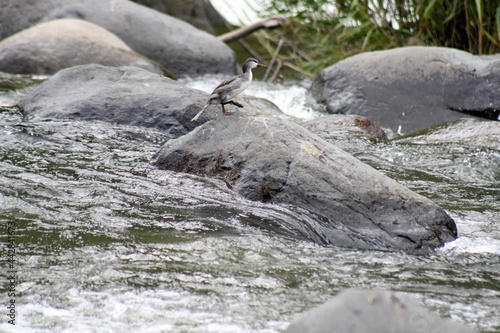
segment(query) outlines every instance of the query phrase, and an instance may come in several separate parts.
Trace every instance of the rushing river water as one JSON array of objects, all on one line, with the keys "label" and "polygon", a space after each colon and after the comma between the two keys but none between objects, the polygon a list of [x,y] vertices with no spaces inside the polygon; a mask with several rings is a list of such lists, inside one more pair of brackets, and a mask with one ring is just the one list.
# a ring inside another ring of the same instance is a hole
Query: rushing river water
[{"label": "rushing river water", "polygon": [[[0,110],[0,219],[2,242],[1,332],[282,332],[297,314],[327,300],[344,288],[384,288],[400,291],[442,316],[466,323],[485,332],[500,332],[500,192],[500,151],[452,144],[417,145],[350,140],[336,142],[342,148],[445,208],[457,223],[460,237],[429,256],[415,256],[397,252],[364,251],[322,246],[294,237],[294,230],[286,230],[287,220],[306,218],[285,207],[248,201],[231,192],[223,182],[156,170],[149,165],[150,159],[166,140],[162,132],[143,128],[73,121],[24,122],[16,109],[5,107]],[[285,109],[304,118],[316,116],[303,108],[303,87],[273,85],[249,93],[264,94]],[[9,238],[8,231],[15,233],[16,296],[9,298],[6,250]],[[16,310],[15,327],[8,323],[6,303],[15,298]],[[25,91],[4,89],[0,93],[0,102],[18,98]],[[19,87],[27,82],[6,83],[2,86]],[[205,84],[203,80],[186,82],[192,86]],[[285,96],[300,96],[296,99],[279,100]]]}]

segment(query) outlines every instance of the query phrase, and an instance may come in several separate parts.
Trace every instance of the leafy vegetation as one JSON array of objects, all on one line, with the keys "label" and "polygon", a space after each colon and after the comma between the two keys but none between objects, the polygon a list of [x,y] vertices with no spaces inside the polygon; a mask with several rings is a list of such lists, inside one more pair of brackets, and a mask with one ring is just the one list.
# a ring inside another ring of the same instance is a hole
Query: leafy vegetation
[{"label": "leafy vegetation", "polygon": [[287,67],[296,71],[300,71],[307,76],[314,76],[319,70],[344,58],[360,52],[378,50],[410,45],[442,46],[456,48],[476,54],[491,54],[500,52],[500,2],[484,0],[303,0],[269,0],[267,9],[268,15],[280,13],[290,17],[290,21],[282,28],[270,31],[260,31],[257,35],[258,42],[268,54],[277,71]]}]

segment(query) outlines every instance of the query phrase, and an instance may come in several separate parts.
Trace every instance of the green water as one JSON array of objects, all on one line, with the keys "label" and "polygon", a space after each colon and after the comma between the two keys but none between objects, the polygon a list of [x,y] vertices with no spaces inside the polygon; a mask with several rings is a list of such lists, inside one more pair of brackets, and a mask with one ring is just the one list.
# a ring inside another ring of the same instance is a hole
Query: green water
[{"label": "green water", "polygon": [[[337,142],[342,148],[445,208],[458,224],[460,238],[427,256],[326,247],[298,238],[294,223],[309,218],[289,207],[251,202],[241,198],[220,181],[156,170],[148,163],[166,139],[160,131],[95,122],[60,121],[24,122],[16,108],[2,108],[0,112],[0,220],[3,258],[1,300],[9,302],[7,263],[8,226],[15,226],[16,326],[7,323],[7,308],[2,308],[1,332],[282,332],[297,314],[327,300],[346,287],[385,288],[400,291],[442,316],[466,323],[485,332],[500,332],[500,198],[500,151],[452,144],[416,145],[361,141]],[[4,87],[0,97],[18,98],[24,91]]]}]

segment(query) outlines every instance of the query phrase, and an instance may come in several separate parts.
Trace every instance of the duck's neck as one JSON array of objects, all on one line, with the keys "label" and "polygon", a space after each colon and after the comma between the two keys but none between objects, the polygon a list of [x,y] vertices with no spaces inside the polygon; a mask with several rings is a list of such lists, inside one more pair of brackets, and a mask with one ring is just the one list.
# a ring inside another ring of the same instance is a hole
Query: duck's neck
[{"label": "duck's neck", "polygon": [[251,81],[253,77],[252,70],[253,69],[249,69],[245,68],[243,70],[243,75],[247,80]]}]

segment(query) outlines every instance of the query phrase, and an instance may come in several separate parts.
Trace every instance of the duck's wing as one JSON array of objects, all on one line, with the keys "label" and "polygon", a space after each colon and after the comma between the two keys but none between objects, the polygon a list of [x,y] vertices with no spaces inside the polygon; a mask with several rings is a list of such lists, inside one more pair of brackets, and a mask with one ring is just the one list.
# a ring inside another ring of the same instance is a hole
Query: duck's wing
[{"label": "duck's wing", "polygon": [[212,94],[221,92],[232,86],[233,82],[243,76],[244,75],[238,75],[231,78],[229,78],[221,82],[214,90]]}]

